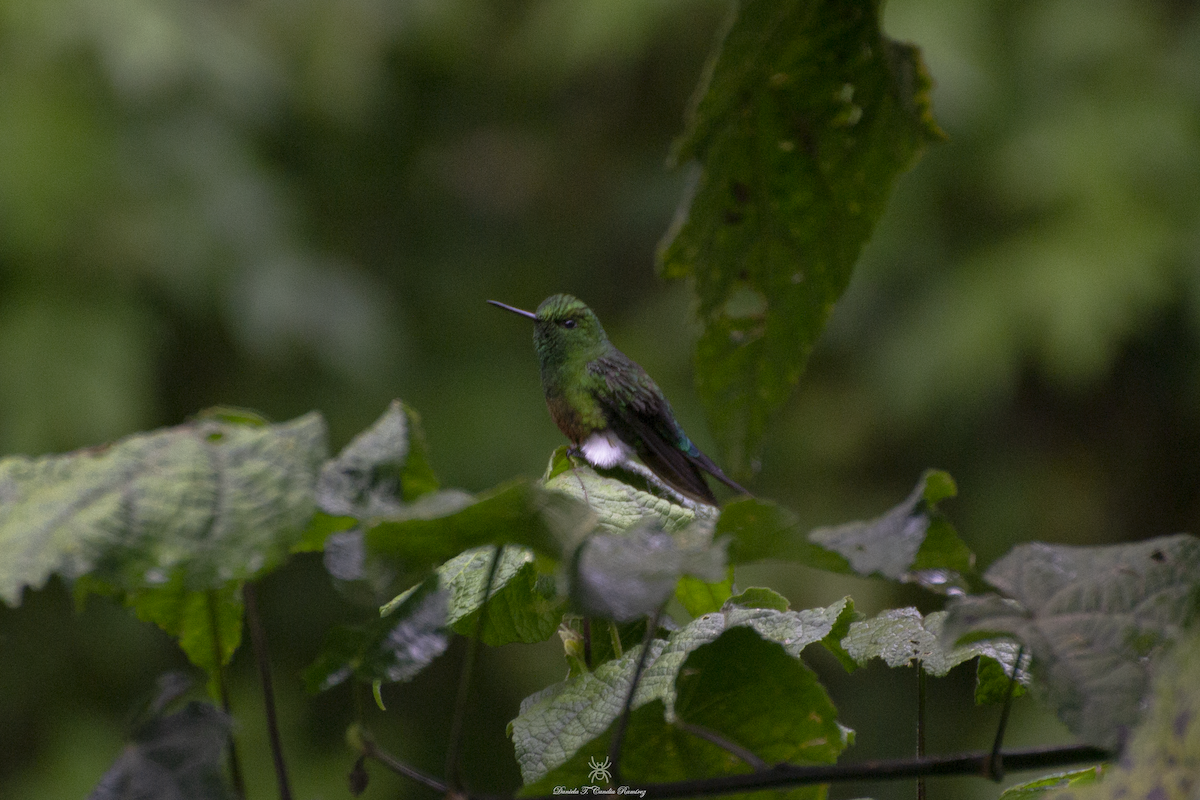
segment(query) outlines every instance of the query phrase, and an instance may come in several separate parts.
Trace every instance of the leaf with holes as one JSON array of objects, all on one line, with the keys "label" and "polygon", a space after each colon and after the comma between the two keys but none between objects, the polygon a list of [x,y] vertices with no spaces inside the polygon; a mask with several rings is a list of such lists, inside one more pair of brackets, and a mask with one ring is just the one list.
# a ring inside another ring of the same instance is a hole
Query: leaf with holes
[{"label": "leaf with holes", "polygon": [[677,162],[698,161],[697,179],[660,251],[660,270],[667,278],[694,278],[705,330],[696,348],[698,388],[720,444],[737,473],[753,469],[770,415],[789,397],[835,302],[846,288],[855,261],[881,215],[896,179],[913,163],[926,144],[942,137],[929,112],[929,81],[917,49],[887,39],[880,31],[879,4],[848,0],[814,3],[803,0],[741,0],[713,60],[674,155]]}]

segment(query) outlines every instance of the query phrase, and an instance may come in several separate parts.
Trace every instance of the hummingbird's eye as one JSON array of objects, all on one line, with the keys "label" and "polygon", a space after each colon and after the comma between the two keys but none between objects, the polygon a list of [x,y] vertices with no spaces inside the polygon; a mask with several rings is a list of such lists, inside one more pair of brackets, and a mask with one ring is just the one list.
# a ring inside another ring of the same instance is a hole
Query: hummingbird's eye
[{"label": "hummingbird's eye", "polygon": [[577,324],[575,319],[568,318],[562,322],[563,327],[568,329],[572,329],[576,327]]}]

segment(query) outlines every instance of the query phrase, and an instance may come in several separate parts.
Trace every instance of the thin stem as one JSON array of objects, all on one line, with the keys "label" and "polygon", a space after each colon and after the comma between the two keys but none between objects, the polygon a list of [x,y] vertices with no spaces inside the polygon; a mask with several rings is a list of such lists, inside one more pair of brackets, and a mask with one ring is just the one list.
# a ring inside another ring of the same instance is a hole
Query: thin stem
[{"label": "thin stem", "polygon": [[582,620],[583,649],[585,665],[589,671],[592,669],[592,647],[591,624],[591,618],[584,616]]},{"label": "thin stem", "polygon": [[[232,716],[231,702],[224,664],[224,652],[222,646],[216,590],[209,590],[206,594],[208,616],[213,638],[213,654],[219,694],[224,713]],[[231,780],[236,796],[244,799],[246,797],[245,786],[235,739],[231,732],[228,747],[228,757]]]},{"label": "thin stem", "polygon": [[243,588],[247,624],[251,635],[252,647],[259,671],[263,692],[269,739],[279,790],[280,800],[292,800],[288,777],[283,755],[273,691],[269,659],[265,635],[258,609],[256,594],[253,584],[247,582]]},{"label": "thin stem", "polygon": [[[917,759],[923,759],[926,753],[926,710],[927,688],[926,684],[927,678],[922,662],[918,659],[916,663],[918,674],[917,740]],[[926,784],[924,776],[919,776],[917,780],[917,800],[926,800]]]},{"label": "thin stem", "polygon": [[614,652],[614,658],[621,658],[623,655],[623,647],[621,641],[620,631],[618,625],[610,620],[607,624],[610,637],[610,642]]},{"label": "thin stem", "polygon": [[770,765],[748,749],[723,737],[719,734],[706,728],[677,719],[674,723],[675,726],[694,736],[701,738],[714,744],[738,758],[757,771],[770,769]]},{"label": "thin stem", "polygon": [[499,544],[493,548],[491,561],[483,592],[483,597],[473,636],[468,638],[452,722],[448,747],[445,773],[448,782],[456,790],[461,789],[461,779],[459,773],[459,767],[463,726],[468,706],[469,696],[473,673],[479,652],[479,643],[490,602],[491,590],[504,547]]},{"label": "thin stem", "polygon": [[367,733],[359,726],[357,741],[363,754],[379,762],[392,771],[398,774],[409,778],[441,794],[445,795],[449,791],[449,787],[443,782],[438,779],[404,763],[394,756],[381,749]]},{"label": "thin stem", "polygon": [[987,766],[986,775],[997,782],[1002,780],[1005,767],[1001,749],[1014,694],[1016,684],[1024,649],[1022,644],[1018,649],[1009,683],[1007,687],[1005,698],[993,745]]},{"label": "thin stem", "polygon": [[608,758],[612,766],[612,778],[614,783],[619,783],[620,773],[620,759],[623,740],[631,717],[633,700],[652,645],[662,611],[660,607],[647,622],[647,626],[638,659],[628,692],[625,699],[622,712],[609,747]]}]

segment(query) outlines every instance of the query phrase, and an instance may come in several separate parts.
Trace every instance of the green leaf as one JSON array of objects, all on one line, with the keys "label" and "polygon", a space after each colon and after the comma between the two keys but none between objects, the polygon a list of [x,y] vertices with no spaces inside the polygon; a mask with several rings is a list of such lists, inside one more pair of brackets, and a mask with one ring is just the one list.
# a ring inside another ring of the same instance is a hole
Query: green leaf
[{"label": "green leaf", "polygon": [[880,517],[864,522],[854,522],[834,527],[814,530],[808,536],[808,540],[845,557],[852,570],[861,575],[877,574],[892,580],[917,583],[930,589],[946,593],[961,593],[969,574],[973,572],[974,557],[935,506],[938,501],[954,495],[954,485],[950,475],[931,469],[925,473],[912,493],[901,503]]},{"label": "green leaf", "polygon": [[714,531],[714,538],[730,538],[728,553],[732,564],[744,564],[767,560],[789,561],[818,569],[839,573],[852,573],[849,562],[842,556],[809,541],[805,533],[801,531],[799,519],[790,511],[772,502],[754,498],[741,498],[729,502],[722,510]]},{"label": "green leaf", "polygon": [[1100,778],[1101,767],[1090,767],[1085,769],[1057,773],[1045,776],[1036,780],[1010,787],[1001,794],[999,800],[1046,800],[1060,789],[1072,788],[1076,789],[1094,783]]},{"label": "green leaf", "polygon": [[401,518],[376,522],[364,532],[367,551],[398,561],[407,570],[431,569],[468,549],[490,544],[518,544],[557,560],[570,551],[592,526],[592,516],[585,507],[556,492],[547,491],[522,478],[502,485],[473,499],[460,493],[438,492],[427,495],[403,509]]},{"label": "green leaf", "polygon": [[769,609],[784,612],[790,610],[790,603],[786,598],[769,588],[752,587],[737,595],[728,599],[729,604],[739,606],[743,608],[754,608]]},{"label": "green leaf", "polygon": [[687,575],[683,576],[675,587],[675,596],[692,618],[718,611],[731,596],[734,580],[733,567],[729,566],[725,580],[709,583],[702,579]]},{"label": "green leaf", "polygon": [[621,468],[597,470],[585,461],[566,455],[566,448],[559,448],[552,456],[543,481],[545,489],[564,494],[584,504],[596,513],[596,528],[602,532],[617,533],[630,529],[648,518],[657,519],[666,531],[679,530],[698,520],[713,520],[719,509],[682,498],[666,487],[652,485],[648,480],[651,476]]},{"label": "green leaf", "polygon": [[243,607],[240,584],[235,582],[216,589],[192,591],[186,589],[180,580],[176,579],[163,586],[144,589],[126,594],[124,600],[142,620],[152,622],[176,639],[191,663],[204,670],[209,677],[207,689],[210,697],[220,699],[218,679],[220,668],[228,665],[241,642],[243,625]]},{"label": "green leaf", "polygon": [[673,535],[650,523],[619,534],[597,533],[587,538],[576,552],[571,569],[571,597],[577,610],[587,616],[627,622],[652,614],[663,606],[672,594],[682,575],[692,575],[706,581],[719,581],[726,573],[724,546],[714,546],[707,535],[700,536],[698,541],[687,541],[687,537]]},{"label": "green leaf", "polygon": [[178,581],[189,590],[218,589],[230,583],[255,579],[283,561],[313,515],[314,485],[325,450],[325,423],[316,413],[279,425],[241,424],[218,419],[200,419],[172,428],[132,436],[107,446],[40,458],[12,457],[0,460],[0,548],[6,555],[0,564],[0,598],[15,606],[25,586],[39,588],[52,573],[71,580],[86,575],[119,591],[137,591]]},{"label": "green leaf", "polygon": [[[525,783],[535,783],[566,762],[586,744],[603,735],[621,712],[641,649],[640,645],[627,651],[621,658],[605,662],[592,671],[571,678],[523,701],[520,714],[509,726]],[[706,615],[669,634],[665,640],[654,638],[633,702],[633,709],[661,700],[669,719],[676,713],[676,679],[690,652],[715,640],[727,630],[743,626],[753,629],[761,638],[778,643],[791,658],[796,659],[807,645],[822,640],[852,608],[846,599],[826,608],[783,612],[772,609],[745,608],[728,602],[720,612]],[[802,717],[804,709],[791,709],[791,713]]]},{"label": "green leaf", "polygon": [[1192,627],[1175,646],[1156,666],[1146,714],[1133,730],[1119,761],[1105,767],[1101,779],[1093,785],[1052,794],[1058,800],[1116,800],[1120,798],[1146,798],[1150,800],[1192,800],[1200,780],[1200,628]]},{"label": "green leaf", "polygon": [[236,796],[223,774],[232,722],[229,717],[211,705],[191,701],[177,713],[153,718],[142,726],[89,796],[87,800],[133,800],[143,798],[171,798],[181,800],[231,800]]},{"label": "green leaf", "polygon": [[[511,546],[504,547],[494,575],[480,637],[485,644],[496,646],[516,642],[532,643],[546,640],[554,634],[562,618],[565,603],[558,597],[553,577],[539,575],[532,552],[526,549]],[[447,622],[456,633],[474,636],[483,603],[483,595],[495,547],[486,547],[466,551],[438,568],[439,585],[449,592]]]},{"label": "green leaf", "polygon": [[[696,727],[747,750],[769,764],[788,762],[831,763],[848,744],[848,731],[836,723],[836,711],[814,673],[777,643],[766,641],[750,628],[737,627],[694,649],[684,661],[675,682],[676,699],[673,716],[660,698],[650,702],[635,711],[622,748],[621,781],[639,783],[709,777],[750,772],[750,766],[735,755],[692,732]],[[606,780],[593,766],[604,762],[612,733],[611,728],[584,746],[572,758],[523,791],[527,794],[552,792],[555,786],[576,787],[599,784],[604,792]],[[823,798],[824,788],[815,786],[787,794],[794,798]]]},{"label": "green leaf", "polygon": [[[911,666],[914,660],[930,675],[941,677],[957,666],[978,657],[981,661],[982,679],[977,687],[977,701],[992,701],[1004,697],[1019,647],[1012,642],[1000,640],[989,640],[956,646],[944,636],[943,630],[947,611],[934,612],[924,617],[914,608],[888,610],[871,619],[852,622],[841,644],[849,656],[861,666],[873,658],[880,658],[890,667]],[[1029,660],[1026,655],[1017,678],[1016,694],[1022,692],[1022,685],[1030,682],[1027,669]],[[982,668],[984,660],[995,666],[995,672]]]},{"label": "green leaf", "polygon": [[874,520],[803,532],[794,513],[767,501],[750,498],[734,500],[723,509],[715,527],[714,537],[730,537],[729,554],[731,562],[739,564],[771,559],[789,561],[832,572],[878,575],[894,580],[917,583],[940,593],[959,593],[974,575],[974,557],[935,505],[955,493],[953,480],[944,472],[929,469],[904,501]]},{"label": "green leaf", "polygon": [[379,620],[360,626],[339,626],[331,629],[319,656],[304,672],[304,682],[309,692],[315,693],[329,689],[354,676],[367,683],[378,681],[394,682],[410,680],[445,651],[448,644],[447,615],[449,592],[439,587],[437,576],[432,576],[427,581],[414,587],[389,604]]},{"label": "green leaf", "polygon": [[916,48],[887,40],[879,30],[878,4],[847,0],[817,3],[800,0],[741,0],[719,48],[675,152],[676,161],[699,161],[698,177],[660,251],[660,270],[667,278],[694,278],[705,330],[696,349],[698,387],[714,429],[730,463],[741,473],[754,466],[769,415],[788,398],[835,303],[848,283],[852,268],[883,210],[897,177],[911,165],[926,143],[941,137],[928,108],[930,83]]},{"label": "green leaf", "polygon": [[401,506],[439,488],[429,462],[428,452],[417,413],[399,400],[393,400],[386,412],[372,426],[355,437],[336,458],[323,465],[317,487],[317,503],[321,510],[331,515],[364,518],[396,514]]},{"label": "green leaf", "polygon": [[1033,657],[1034,678],[1064,723],[1084,740],[1101,747],[1114,748],[1123,730],[1135,724],[1158,653],[1178,637],[1183,626],[1195,616],[1200,594],[1200,539],[1181,534],[1125,545],[1094,547],[1053,546],[1037,543],[1018,546],[987,570],[983,578],[1010,599],[989,595],[956,599],[949,608],[946,633],[956,638],[969,633],[976,639],[1000,634],[1019,638]]}]

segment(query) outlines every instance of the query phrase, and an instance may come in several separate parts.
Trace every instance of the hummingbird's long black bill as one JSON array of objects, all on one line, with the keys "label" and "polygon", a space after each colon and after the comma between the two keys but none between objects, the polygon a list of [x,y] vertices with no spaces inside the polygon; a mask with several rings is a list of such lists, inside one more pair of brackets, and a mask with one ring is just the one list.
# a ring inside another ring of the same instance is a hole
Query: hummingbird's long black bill
[{"label": "hummingbird's long black bill", "polygon": [[517,308],[498,301],[490,300],[485,302],[519,315],[535,320],[537,320],[537,316],[535,313]]}]

